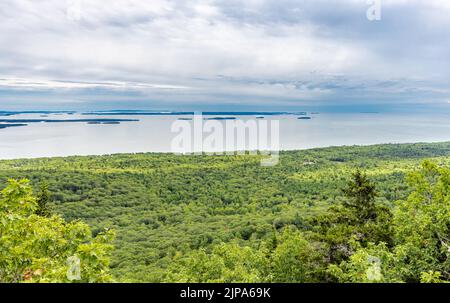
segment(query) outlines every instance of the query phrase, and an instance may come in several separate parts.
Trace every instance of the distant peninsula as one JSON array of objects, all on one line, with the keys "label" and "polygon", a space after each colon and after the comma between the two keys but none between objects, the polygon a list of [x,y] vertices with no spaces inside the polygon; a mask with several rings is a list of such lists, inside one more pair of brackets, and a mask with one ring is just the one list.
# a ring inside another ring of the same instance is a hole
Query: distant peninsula
[{"label": "distant peninsula", "polygon": [[212,118],[206,118],[203,120],[236,120],[236,117],[214,117]]},{"label": "distant peninsula", "polygon": [[15,124],[0,124],[0,129],[4,129],[12,127],[16,127],[27,126],[27,124],[19,123],[21,124],[17,123]]},{"label": "distant peninsula", "polygon": [[209,111],[202,112],[186,111],[188,112],[180,111],[160,111],[156,112],[150,111],[129,111],[125,110],[123,111],[117,110],[119,111],[103,111],[85,112],[81,114],[84,115],[107,116],[163,116],[173,116],[190,115],[201,114],[205,116],[264,116],[287,115],[295,115],[299,113],[285,112],[243,112],[217,111]]},{"label": "distant peninsula", "polygon": [[52,114],[59,115],[63,114],[72,115],[76,113],[76,111],[0,111],[0,116],[11,116],[23,114],[36,114],[47,115]]},{"label": "distant peninsula", "polygon": [[122,122],[136,122],[141,121],[136,119],[0,119],[0,129],[3,129],[11,127],[28,126],[29,123],[77,123],[98,124],[96,125],[107,124],[112,125],[116,124],[120,124]]}]

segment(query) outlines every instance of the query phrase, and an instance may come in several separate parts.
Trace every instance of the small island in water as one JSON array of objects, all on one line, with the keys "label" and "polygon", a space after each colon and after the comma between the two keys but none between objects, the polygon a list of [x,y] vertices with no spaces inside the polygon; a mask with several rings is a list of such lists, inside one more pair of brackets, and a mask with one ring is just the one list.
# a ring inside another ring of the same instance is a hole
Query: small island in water
[{"label": "small island in water", "polygon": [[122,123],[119,121],[108,121],[104,122],[100,121],[91,121],[86,124],[97,125],[117,125]]},{"label": "small island in water", "polygon": [[12,127],[16,127],[27,126],[27,124],[19,123],[21,124],[17,123],[15,124],[0,124],[0,129],[3,129]]},{"label": "small island in water", "polygon": [[204,120],[236,120],[236,117],[214,117],[212,118],[204,118]]},{"label": "small island in water", "polygon": [[0,119],[0,129],[3,129],[11,127],[28,126],[29,123],[78,123],[97,124],[95,125],[103,124],[116,125],[122,122],[136,122],[141,121],[136,119]]}]

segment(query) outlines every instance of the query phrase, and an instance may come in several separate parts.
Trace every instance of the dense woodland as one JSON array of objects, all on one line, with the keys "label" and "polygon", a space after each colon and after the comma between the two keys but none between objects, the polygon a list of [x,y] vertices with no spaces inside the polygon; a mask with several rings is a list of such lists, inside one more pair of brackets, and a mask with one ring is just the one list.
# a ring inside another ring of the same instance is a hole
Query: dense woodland
[{"label": "dense woodland", "polygon": [[450,143],[430,144],[378,145],[365,147],[341,147],[283,152],[278,167],[261,167],[261,156],[179,156],[168,154],[137,154],[0,161],[0,188],[4,189],[0,198],[0,234],[0,281],[65,281],[65,258],[72,255],[81,256],[83,280],[89,282],[120,281],[143,282],[441,282],[450,280]]}]

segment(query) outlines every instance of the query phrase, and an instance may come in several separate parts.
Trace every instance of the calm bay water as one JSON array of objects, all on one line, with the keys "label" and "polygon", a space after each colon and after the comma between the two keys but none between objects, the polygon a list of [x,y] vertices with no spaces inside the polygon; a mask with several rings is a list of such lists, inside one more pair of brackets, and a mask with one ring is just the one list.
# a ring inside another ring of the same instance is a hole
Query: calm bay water
[{"label": "calm bay water", "polygon": [[[82,119],[91,118],[139,119],[139,122],[124,122],[119,125],[101,125],[82,123],[31,123],[27,126],[0,129],[0,159],[47,157],[77,155],[97,155],[119,153],[154,152],[171,152],[171,141],[177,135],[171,132],[171,126],[178,118],[187,116],[105,116],[61,115],[50,114],[47,119]],[[323,113],[316,115],[311,115],[312,120],[298,120],[296,116],[266,116],[268,120],[274,119],[280,121],[280,146],[282,150],[302,149],[318,147],[349,145],[366,145],[384,143],[402,143],[450,141],[450,114],[374,114],[354,113],[350,114],[336,113]],[[1,119],[33,119],[40,118],[40,114],[21,114]],[[250,116],[240,117],[236,117],[244,120],[256,118]]]}]

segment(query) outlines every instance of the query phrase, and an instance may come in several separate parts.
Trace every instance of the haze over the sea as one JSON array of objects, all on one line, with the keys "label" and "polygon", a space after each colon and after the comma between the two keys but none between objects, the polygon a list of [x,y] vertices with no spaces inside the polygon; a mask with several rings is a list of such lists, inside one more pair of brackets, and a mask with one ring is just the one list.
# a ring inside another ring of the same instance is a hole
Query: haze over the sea
[{"label": "haze over the sea", "polygon": [[[98,155],[118,153],[157,152],[172,152],[172,141],[178,134],[171,131],[172,125],[179,119],[192,119],[191,115],[105,115],[83,115],[79,113],[34,113],[0,117],[1,120],[18,121],[27,125],[0,129],[0,159],[8,159],[84,155]],[[246,121],[250,119],[276,120],[280,121],[279,136],[281,150],[302,149],[320,147],[350,145],[367,145],[383,143],[402,143],[450,141],[450,113],[429,114],[423,113],[377,113],[373,112],[361,113],[313,113],[309,112],[304,115],[279,114],[269,115],[235,115],[215,113],[204,117],[210,119],[221,117],[228,118],[232,117]],[[60,123],[49,123],[48,120],[56,120]],[[217,120],[217,122],[225,124],[227,120]],[[307,117],[312,119],[297,119],[300,117]],[[72,122],[64,122],[67,118]]]}]

